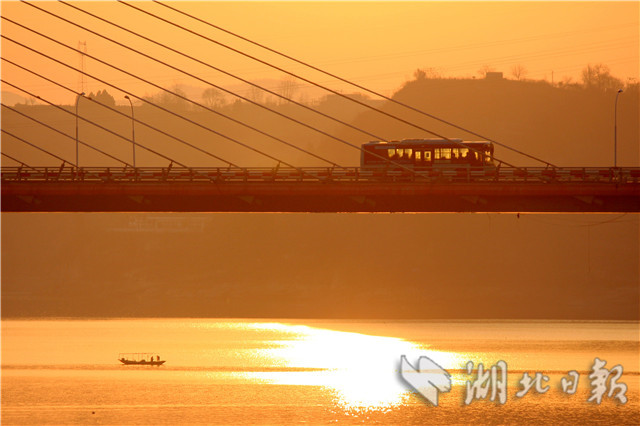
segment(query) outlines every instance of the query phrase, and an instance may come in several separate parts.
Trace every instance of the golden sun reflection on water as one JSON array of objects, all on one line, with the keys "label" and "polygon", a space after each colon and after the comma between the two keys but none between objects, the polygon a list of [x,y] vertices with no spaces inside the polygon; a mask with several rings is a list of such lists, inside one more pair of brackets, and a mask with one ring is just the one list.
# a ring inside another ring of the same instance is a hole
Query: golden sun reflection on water
[{"label": "golden sun reflection on water", "polygon": [[[291,339],[280,341],[278,347],[259,350],[259,356],[271,359],[276,365],[294,370],[279,372],[255,372],[250,374],[253,378],[276,384],[322,386],[336,391],[339,405],[347,411],[384,410],[406,403],[411,387],[400,378],[399,369],[401,355],[406,355],[408,359],[415,360],[421,355],[427,355],[444,368],[458,369],[464,364],[463,355],[449,352],[434,351],[398,338],[375,336],[351,332],[336,331],[299,325],[291,325],[271,323],[267,324],[261,323],[256,326],[291,334]],[[294,371],[305,368],[320,368],[320,371]]]}]

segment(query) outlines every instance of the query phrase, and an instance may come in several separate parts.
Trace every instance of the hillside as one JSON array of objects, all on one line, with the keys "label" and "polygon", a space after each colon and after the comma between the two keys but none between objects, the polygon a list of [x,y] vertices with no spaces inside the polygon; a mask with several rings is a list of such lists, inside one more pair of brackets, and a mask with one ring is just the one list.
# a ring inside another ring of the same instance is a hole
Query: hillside
[{"label": "hillside", "polygon": [[[580,86],[556,87],[544,82],[515,81],[506,79],[494,80],[423,79],[409,82],[395,94],[394,99],[480,135],[560,166],[613,166],[614,107],[615,92],[582,89]],[[620,95],[618,106],[618,165],[639,166],[639,93],[636,87]],[[369,128],[386,138],[396,139],[434,136],[372,112],[367,112],[357,118],[355,125]],[[396,105],[387,104],[384,110],[441,135],[469,140],[484,139]],[[501,147],[496,147],[496,157],[521,166],[540,165],[534,161]]]},{"label": "hillside", "polygon": [[[543,82],[473,79],[422,79],[409,82],[394,95],[395,99],[485,137],[561,166],[608,166],[613,164],[614,92],[587,90],[579,86],[555,87]],[[305,123],[307,127],[246,102],[238,102],[215,108],[218,114],[181,103],[164,105],[198,124],[190,123],[147,104],[135,106],[135,117],[152,127],[136,123],[136,142],[191,166],[217,166],[221,163],[152,129],[154,127],[237,164],[249,166],[275,166],[274,161],[240,146],[229,139],[242,142],[292,164],[304,166],[324,166],[328,164],[260,133],[230,121],[226,116],[254,127],[289,143],[346,166],[358,165],[360,152],[343,141],[356,145],[379,138],[390,139],[429,137],[433,135],[352,103],[335,95],[328,95],[309,106],[369,132],[364,134],[291,104],[268,104],[269,108]],[[60,129],[72,137],[65,138],[7,110],[3,111],[1,127],[32,142],[42,141],[44,147],[70,160],[75,159],[75,116],[73,106],[66,107],[66,113],[49,106],[18,105],[18,110]],[[78,114],[122,136],[118,137],[79,120],[79,138],[124,160],[130,157],[131,112],[128,106],[118,106],[119,115],[82,98]],[[618,159],[621,166],[639,166],[639,97],[637,86],[622,93],[618,103]],[[475,140],[481,138],[388,102],[374,100],[362,95],[350,94],[359,100],[440,135]],[[51,160],[23,144],[4,137],[8,153],[23,161],[38,164]],[[499,146],[495,150],[497,158],[522,166],[540,165],[534,161]],[[111,160],[81,146],[82,165],[118,165]],[[167,161],[140,148],[138,163],[142,165],[166,166]]]}]

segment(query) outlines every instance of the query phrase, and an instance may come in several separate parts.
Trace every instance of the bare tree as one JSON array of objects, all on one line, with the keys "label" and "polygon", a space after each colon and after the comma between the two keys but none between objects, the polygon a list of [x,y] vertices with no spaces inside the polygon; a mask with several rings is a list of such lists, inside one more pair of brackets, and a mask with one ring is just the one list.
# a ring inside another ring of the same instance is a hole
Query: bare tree
[{"label": "bare tree", "polygon": [[577,85],[573,83],[573,78],[570,76],[563,76],[559,84],[559,86],[564,87],[568,87],[573,85]]},{"label": "bare tree", "polygon": [[[283,77],[281,81],[278,89],[278,93],[282,96],[291,100],[297,88],[296,85],[296,79],[292,76],[286,75],[288,76]],[[283,98],[279,100],[284,101]]]},{"label": "bare tree", "polygon": [[602,90],[622,88],[624,84],[621,80],[611,75],[609,67],[603,64],[596,64],[592,65],[590,64],[582,70],[582,79],[583,83],[586,88],[593,88]]},{"label": "bare tree", "polygon": [[223,106],[226,102],[225,96],[223,92],[212,87],[211,87],[204,90],[202,96],[205,105],[210,108],[214,108]]},{"label": "bare tree", "polygon": [[251,85],[249,89],[249,91],[248,98],[257,103],[263,103],[263,102],[265,98],[265,92],[261,89],[255,86]]},{"label": "bare tree", "polygon": [[153,102],[154,102],[170,110],[175,111],[185,111],[189,109],[190,105],[188,101],[182,98],[187,98],[186,92],[181,88],[179,84],[174,84],[169,90],[177,95],[164,91],[153,97]]},{"label": "bare tree", "polygon": [[522,80],[528,73],[528,72],[524,66],[520,64],[518,64],[511,67],[511,75],[517,80]]}]

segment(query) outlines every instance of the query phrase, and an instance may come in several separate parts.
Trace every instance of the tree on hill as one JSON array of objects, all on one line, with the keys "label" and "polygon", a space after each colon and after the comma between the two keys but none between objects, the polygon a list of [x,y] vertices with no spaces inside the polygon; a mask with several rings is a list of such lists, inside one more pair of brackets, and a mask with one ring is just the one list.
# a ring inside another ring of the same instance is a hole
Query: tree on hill
[{"label": "tree on hill", "polygon": [[520,64],[518,64],[511,67],[511,75],[517,80],[522,80],[526,76],[528,72],[524,66]]},{"label": "tree on hill", "polygon": [[94,95],[92,91],[88,97],[104,105],[112,107],[115,107],[115,100],[113,96],[108,93],[105,88],[105,90],[99,91]]},{"label": "tree on hill", "polygon": [[415,73],[414,71],[414,76],[415,80],[434,79],[442,78],[442,75],[436,68],[432,67],[427,67],[429,68],[416,69]]},{"label": "tree on hill", "polygon": [[225,96],[223,92],[212,87],[203,90],[202,98],[206,106],[210,108],[220,107],[224,105],[226,102]]},{"label": "tree on hill", "polygon": [[169,90],[174,93],[170,93],[167,91],[163,91],[157,95],[153,98],[154,102],[158,104],[163,107],[175,112],[178,111],[187,111],[190,107],[190,103],[186,100],[187,96],[186,92],[178,84],[174,84]]},{"label": "tree on hill", "polygon": [[[278,93],[285,98],[292,99],[295,92],[297,88],[296,85],[296,79],[291,76],[286,76],[281,79],[278,89]],[[279,103],[283,103],[285,99],[279,98]]]},{"label": "tree on hill", "polygon": [[582,80],[585,88],[597,89],[601,90],[618,89],[622,88],[624,85],[621,80],[611,75],[609,67],[603,64],[596,64],[592,65],[590,64],[582,70]]}]

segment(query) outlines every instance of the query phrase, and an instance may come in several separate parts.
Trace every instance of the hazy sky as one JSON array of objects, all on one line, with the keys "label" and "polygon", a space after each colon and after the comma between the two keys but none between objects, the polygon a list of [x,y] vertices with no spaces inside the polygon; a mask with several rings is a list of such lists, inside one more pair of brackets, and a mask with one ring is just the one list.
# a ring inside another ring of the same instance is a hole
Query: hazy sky
[{"label": "hazy sky", "polygon": [[[639,2],[633,2],[355,2],[168,2],[184,11],[386,94],[390,95],[419,68],[432,68],[446,77],[478,77],[478,70],[486,65],[509,76],[511,67],[522,64],[527,70],[527,78],[560,81],[568,77],[579,82],[580,72],[588,63],[603,63],[609,66],[613,75],[626,81],[639,75]],[[114,1],[71,3],[96,14],[250,80],[283,77],[279,73]],[[73,48],[85,41],[88,53],[166,86],[176,84],[201,85],[178,72],[159,65],[20,2],[2,1],[2,16],[33,28]],[[132,47],[223,85],[237,83],[212,70],[172,54],[58,2],[35,2],[36,5]],[[343,90],[350,90],[324,76],[291,65],[216,30],[195,22],[153,2],[133,2],[137,6],[267,60],[272,60],[310,78]],[[2,56],[76,89],[80,88],[80,74],[2,39]],[[81,65],[80,54],[57,45],[3,20],[1,33],[77,68]],[[59,102],[72,104],[73,96],[3,62],[2,78]],[[86,58],[84,62],[85,70],[142,95],[158,91]],[[87,79],[84,86],[87,92],[103,89],[104,85]],[[123,95],[109,88],[120,102]],[[17,91],[4,86],[3,90]]]}]

